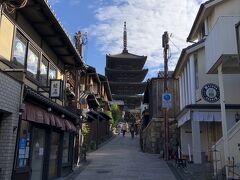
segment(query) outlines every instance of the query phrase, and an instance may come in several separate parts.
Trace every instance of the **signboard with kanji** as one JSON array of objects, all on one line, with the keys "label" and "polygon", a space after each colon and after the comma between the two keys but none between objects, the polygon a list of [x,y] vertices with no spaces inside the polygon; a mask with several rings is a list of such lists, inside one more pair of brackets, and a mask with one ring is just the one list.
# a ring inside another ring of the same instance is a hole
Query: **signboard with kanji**
[{"label": "signboard with kanji", "polygon": [[60,99],[62,98],[63,86],[62,80],[51,80],[50,83],[50,90],[49,94],[50,98]]}]

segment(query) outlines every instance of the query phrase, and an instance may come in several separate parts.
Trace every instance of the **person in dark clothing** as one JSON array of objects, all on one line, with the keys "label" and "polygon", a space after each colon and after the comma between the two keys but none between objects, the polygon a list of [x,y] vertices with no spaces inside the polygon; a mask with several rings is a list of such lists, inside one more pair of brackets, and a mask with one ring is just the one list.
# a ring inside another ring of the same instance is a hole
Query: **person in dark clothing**
[{"label": "person in dark clothing", "polygon": [[130,129],[131,137],[134,138],[134,135],[135,129],[133,124],[131,124]]}]

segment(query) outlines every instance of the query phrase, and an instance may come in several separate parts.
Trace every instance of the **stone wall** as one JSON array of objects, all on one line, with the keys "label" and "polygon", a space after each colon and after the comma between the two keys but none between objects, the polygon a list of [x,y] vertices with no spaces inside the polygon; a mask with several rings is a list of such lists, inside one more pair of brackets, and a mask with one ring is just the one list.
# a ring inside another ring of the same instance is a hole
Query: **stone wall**
[{"label": "stone wall", "polygon": [[14,154],[16,141],[17,131],[19,116],[19,109],[21,89],[21,84],[0,71],[0,111],[2,115],[1,114],[0,125],[0,179],[3,180],[7,180],[11,179],[12,170],[13,166],[14,158]]},{"label": "stone wall", "polygon": [[142,142],[143,143],[142,145],[143,151],[149,153],[153,153],[158,154],[163,152],[164,134],[164,125],[162,120],[158,119],[152,119],[146,128],[141,132]]},{"label": "stone wall", "polygon": [[[148,125],[141,133],[142,141],[141,139],[142,145],[142,150],[145,152],[150,153],[159,154],[163,155],[164,141],[164,124],[163,119],[157,119],[153,118]],[[177,124],[173,124],[169,126],[169,155],[172,159],[173,158],[176,152],[176,149],[179,143],[179,136],[180,138],[178,127],[177,129]]]}]

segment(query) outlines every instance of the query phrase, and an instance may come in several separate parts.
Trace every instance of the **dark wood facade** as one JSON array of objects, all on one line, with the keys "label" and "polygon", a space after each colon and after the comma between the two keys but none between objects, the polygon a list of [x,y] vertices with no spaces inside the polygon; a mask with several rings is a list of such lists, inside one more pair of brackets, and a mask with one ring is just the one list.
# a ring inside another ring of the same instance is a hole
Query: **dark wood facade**
[{"label": "dark wood facade", "polygon": [[[153,78],[150,80],[148,82],[144,95],[144,99],[143,103],[146,104],[148,104],[148,110],[149,118],[150,120],[154,118],[163,118],[162,103],[162,95],[164,92],[164,79],[163,77],[159,77],[157,78]],[[173,78],[170,76],[168,79],[168,92],[172,94],[172,108],[170,108],[169,113],[169,118],[175,118],[178,112],[179,108],[179,97],[177,93],[178,91],[178,85],[177,80]]]}]

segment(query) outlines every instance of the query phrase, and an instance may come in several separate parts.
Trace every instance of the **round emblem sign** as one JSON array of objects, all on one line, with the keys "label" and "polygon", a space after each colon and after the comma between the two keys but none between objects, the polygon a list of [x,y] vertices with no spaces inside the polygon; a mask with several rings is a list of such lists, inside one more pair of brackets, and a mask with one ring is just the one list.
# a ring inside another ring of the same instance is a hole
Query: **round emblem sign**
[{"label": "round emblem sign", "polygon": [[212,103],[217,102],[220,98],[220,94],[219,87],[217,85],[210,83],[208,84],[207,84],[202,88],[201,92],[202,96],[204,99],[205,100],[208,102]]}]

